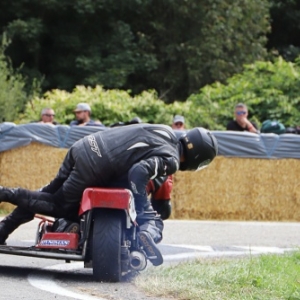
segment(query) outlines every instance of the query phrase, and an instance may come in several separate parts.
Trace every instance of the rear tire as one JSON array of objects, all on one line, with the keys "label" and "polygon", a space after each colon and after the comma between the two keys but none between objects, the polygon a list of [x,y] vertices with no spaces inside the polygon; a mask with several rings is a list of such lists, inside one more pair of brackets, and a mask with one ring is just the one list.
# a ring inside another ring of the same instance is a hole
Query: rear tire
[{"label": "rear tire", "polygon": [[122,218],[121,211],[108,209],[103,209],[99,210],[95,210],[94,213],[93,238],[92,247],[92,256],[93,276],[97,281],[112,282],[119,282],[122,276],[121,263],[121,256]]}]

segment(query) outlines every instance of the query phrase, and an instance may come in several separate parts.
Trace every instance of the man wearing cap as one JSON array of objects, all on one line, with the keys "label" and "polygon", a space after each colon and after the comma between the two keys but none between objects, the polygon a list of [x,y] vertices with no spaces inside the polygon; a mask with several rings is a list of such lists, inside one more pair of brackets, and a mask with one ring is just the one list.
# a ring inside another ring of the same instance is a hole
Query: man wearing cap
[{"label": "man wearing cap", "polygon": [[99,121],[92,120],[90,117],[91,115],[91,109],[89,104],[85,103],[79,103],[74,111],[76,119],[70,123],[70,126],[105,126]]},{"label": "man wearing cap", "polygon": [[184,125],[185,121],[183,116],[179,115],[175,115],[174,119],[173,117],[172,129],[179,130],[184,130]]}]

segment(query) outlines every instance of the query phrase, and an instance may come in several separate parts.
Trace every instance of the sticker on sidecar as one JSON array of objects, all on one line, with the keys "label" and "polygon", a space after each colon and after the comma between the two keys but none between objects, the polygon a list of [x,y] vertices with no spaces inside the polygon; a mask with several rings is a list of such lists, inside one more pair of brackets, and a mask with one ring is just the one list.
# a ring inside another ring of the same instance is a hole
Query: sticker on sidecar
[{"label": "sticker on sidecar", "polygon": [[42,240],[40,243],[41,246],[61,246],[65,247],[69,245],[70,243],[70,241],[68,240]]}]

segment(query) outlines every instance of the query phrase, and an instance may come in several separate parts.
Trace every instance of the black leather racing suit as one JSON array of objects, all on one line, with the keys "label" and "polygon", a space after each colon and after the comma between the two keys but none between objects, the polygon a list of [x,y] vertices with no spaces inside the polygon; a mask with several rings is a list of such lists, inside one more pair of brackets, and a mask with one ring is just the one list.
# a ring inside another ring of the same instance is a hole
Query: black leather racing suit
[{"label": "black leather racing suit", "polygon": [[77,219],[79,206],[84,189],[88,187],[107,187],[113,185],[121,178],[127,177],[129,186],[134,194],[137,211],[142,211],[147,204],[147,198],[146,187],[149,180],[161,176],[173,174],[179,169],[180,153],[179,143],[171,128],[164,125],[137,124],[128,126],[114,128],[104,131],[100,131],[85,137],[75,143],[69,150],[55,178],[49,184],[38,191],[32,191],[20,188],[14,189],[4,188],[0,193],[0,199],[19,206],[11,214],[23,215],[23,223],[33,218],[34,214],[38,213],[59,218]]}]

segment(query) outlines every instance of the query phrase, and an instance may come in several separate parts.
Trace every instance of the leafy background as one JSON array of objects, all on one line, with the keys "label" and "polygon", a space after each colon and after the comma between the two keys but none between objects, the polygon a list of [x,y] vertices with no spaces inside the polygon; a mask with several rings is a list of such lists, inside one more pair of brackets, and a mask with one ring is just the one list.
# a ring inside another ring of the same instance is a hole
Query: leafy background
[{"label": "leafy background", "polygon": [[192,0],[188,1],[160,0],[130,0],[123,2],[96,0],[83,0],[65,1],[51,0],[13,1],[3,0],[0,4],[0,35],[2,39],[0,54],[0,121],[23,123],[39,119],[40,110],[47,105],[55,109],[57,121],[62,124],[68,124],[74,117],[72,112],[77,102],[87,102],[92,105],[93,117],[107,125],[139,116],[143,121],[170,124],[173,115],[177,113],[185,115],[189,127],[202,126],[219,130],[225,129],[226,123],[233,118],[233,110],[236,103],[243,102],[249,106],[251,118],[260,125],[265,119],[278,119],[287,126],[299,124],[298,104],[299,100],[299,61],[300,47],[299,32],[300,2],[295,0]]}]

